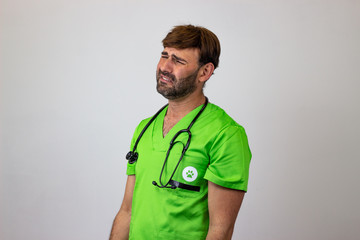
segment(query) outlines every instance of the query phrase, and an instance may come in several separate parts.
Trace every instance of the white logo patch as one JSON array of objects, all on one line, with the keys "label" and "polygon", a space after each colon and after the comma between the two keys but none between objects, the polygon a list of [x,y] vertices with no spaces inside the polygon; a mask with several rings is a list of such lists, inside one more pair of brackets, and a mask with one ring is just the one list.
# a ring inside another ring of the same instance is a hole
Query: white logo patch
[{"label": "white logo patch", "polygon": [[184,179],[185,180],[189,182],[193,182],[197,178],[198,174],[197,170],[193,167],[191,166],[187,166],[189,167],[185,167],[182,173],[182,175]]}]

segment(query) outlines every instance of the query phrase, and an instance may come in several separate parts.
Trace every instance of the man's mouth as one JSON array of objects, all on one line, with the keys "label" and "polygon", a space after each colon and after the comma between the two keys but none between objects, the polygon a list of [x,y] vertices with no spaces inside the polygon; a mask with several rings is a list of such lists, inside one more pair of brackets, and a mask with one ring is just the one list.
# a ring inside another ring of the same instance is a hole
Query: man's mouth
[{"label": "man's mouth", "polygon": [[173,77],[168,75],[169,74],[165,74],[161,72],[160,71],[159,77],[160,75],[160,81],[162,82],[171,83],[175,80],[172,79],[174,79]]},{"label": "man's mouth", "polygon": [[162,75],[161,74],[161,78],[163,81],[170,82],[170,78],[166,77]]}]

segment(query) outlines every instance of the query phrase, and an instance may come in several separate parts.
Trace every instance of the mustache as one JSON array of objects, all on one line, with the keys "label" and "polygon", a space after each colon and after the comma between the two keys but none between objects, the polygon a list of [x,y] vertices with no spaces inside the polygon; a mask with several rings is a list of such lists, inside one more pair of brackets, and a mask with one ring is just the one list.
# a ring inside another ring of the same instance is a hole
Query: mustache
[{"label": "mustache", "polygon": [[159,69],[158,72],[158,78],[160,78],[160,74],[168,78],[172,81],[176,81],[174,80],[176,79],[174,75],[166,71],[164,71],[164,72]]}]

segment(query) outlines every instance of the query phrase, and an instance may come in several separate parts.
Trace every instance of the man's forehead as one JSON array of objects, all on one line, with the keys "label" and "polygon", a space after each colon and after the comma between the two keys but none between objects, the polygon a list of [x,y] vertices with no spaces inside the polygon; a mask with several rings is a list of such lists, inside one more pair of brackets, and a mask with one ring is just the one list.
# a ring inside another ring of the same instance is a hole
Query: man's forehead
[{"label": "man's forehead", "polygon": [[194,58],[194,57],[198,59],[199,58],[200,50],[196,48],[188,48],[182,49],[167,47],[165,47],[162,53],[162,54],[169,55],[174,55],[179,57]]}]

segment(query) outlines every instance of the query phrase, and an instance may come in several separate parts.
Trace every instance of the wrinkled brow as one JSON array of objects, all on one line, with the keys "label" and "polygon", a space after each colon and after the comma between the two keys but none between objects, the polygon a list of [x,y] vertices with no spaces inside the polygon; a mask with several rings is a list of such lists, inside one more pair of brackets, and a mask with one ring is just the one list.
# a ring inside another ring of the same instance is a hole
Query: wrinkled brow
[{"label": "wrinkled brow", "polygon": [[[188,62],[184,59],[179,57],[174,54],[171,55],[175,60],[180,61],[187,63]],[[168,52],[164,51],[160,54],[167,56],[169,56]]]}]

